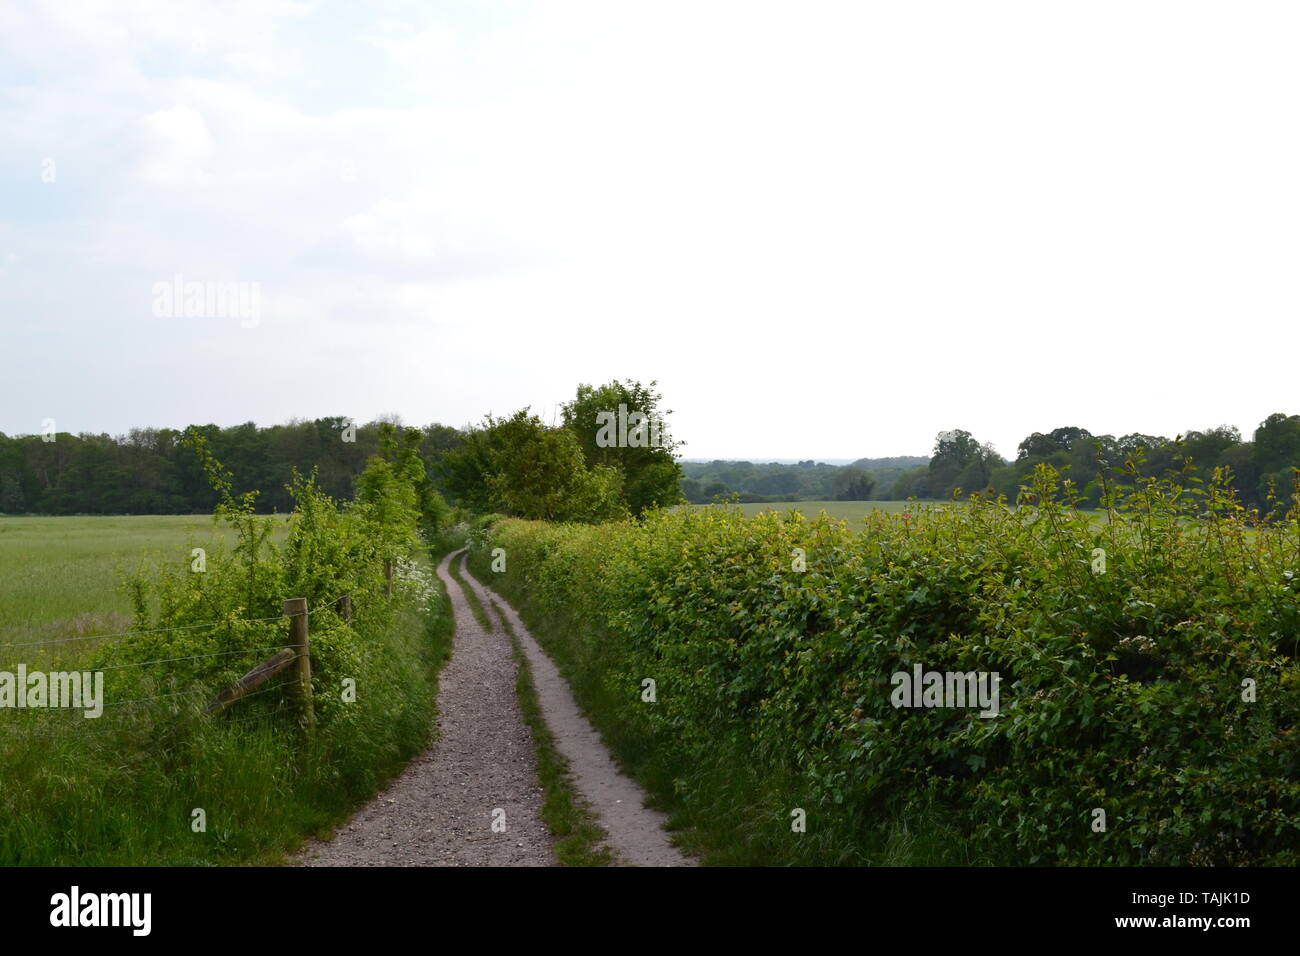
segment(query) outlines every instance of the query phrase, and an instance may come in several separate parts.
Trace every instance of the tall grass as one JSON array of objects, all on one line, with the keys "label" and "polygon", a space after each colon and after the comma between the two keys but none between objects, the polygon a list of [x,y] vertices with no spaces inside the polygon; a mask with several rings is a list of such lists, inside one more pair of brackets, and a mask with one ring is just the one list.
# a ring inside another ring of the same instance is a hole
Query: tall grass
[{"label": "tall grass", "polygon": [[[190,562],[191,547],[202,547],[209,551],[232,544],[236,534],[229,528],[214,524],[213,516],[185,516],[73,517],[0,517],[0,644],[57,639],[126,629],[131,623],[131,601],[123,585],[123,580],[152,561]],[[288,516],[277,519],[273,540],[283,541],[288,529]]]},{"label": "tall grass", "polygon": [[[0,754],[6,785],[0,789],[0,865],[201,865],[275,862],[305,837],[336,824],[428,744],[434,716],[438,671],[450,648],[452,621],[441,585],[431,601],[402,608],[392,629],[366,635],[371,647],[355,677],[359,693],[344,719],[330,721],[308,740],[298,730],[298,706],[291,683],[244,701],[216,718],[197,714],[209,695],[205,692],[137,706],[109,706],[99,719],[86,719],[76,712],[0,711]],[[206,814],[206,833],[193,830],[196,808]],[[319,688],[317,692],[337,695],[337,688]]]},{"label": "tall grass", "polygon": [[[428,743],[433,723],[438,671],[449,650],[452,626],[449,603],[419,537],[418,470],[387,433],[362,477],[358,499],[340,504],[319,492],[312,478],[293,477],[294,513],[272,519],[255,514],[256,493],[232,494],[232,480],[194,433],[192,443],[221,500],[217,511],[227,535],[211,536],[205,565],[197,569],[174,545],[186,519],[168,519],[162,559],[125,581],[130,616],[121,634],[84,641],[25,634],[0,650],[0,667],[94,671],[105,675],[104,715],[89,720],[80,710],[0,709],[0,761],[7,785],[0,789],[0,864],[47,865],[221,864],[273,861],[307,836],[336,822]],[[201,713],[211,695],[289,641],[281,607],[290,596],[307,599],[311,636],[310,658],[316,722],[307,729],[291,669],[218,716]],[[103,538],[58,549],[45,542],[26,556],[32,563],[60,553],[66,568],[86,554],[86,568],[100,568],[106,548]],[[57,629],[57,609],[84,601],[80,596],[33,604],[17,626],[41,616]],[[345,622],[334,600],[343,593],[352,596],[353,618]],[[395,567],[394,593],[388,594],[384,568]],[[52,574],[48,595],[70,580]]]}]

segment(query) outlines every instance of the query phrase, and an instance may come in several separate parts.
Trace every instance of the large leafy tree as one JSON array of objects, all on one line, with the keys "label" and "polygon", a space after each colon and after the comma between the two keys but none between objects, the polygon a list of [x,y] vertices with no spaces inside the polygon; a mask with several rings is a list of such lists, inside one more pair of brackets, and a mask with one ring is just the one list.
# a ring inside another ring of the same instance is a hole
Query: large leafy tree
[{"label": "large leafy tree", "polygon": [[1266,418],[1254,432],[1254,443],[1256,466],[1261,473],[1277,471],[1300,462],[1300,415],[1288,416],[1282,413],[1274,413]]},{"label": "large leafy tree", "polygon": [[1274,413],[1264,420],[1254,433],[1254,471],[1258,476],[1255,499],[1261,506],[1267,507],[1269,496],[1276,495],[1283,503],[1290,497],[1295,479],[1295,469],[1300,466],[1300,416]]},{"label": "large leafy tree", "polygon": [[1205,431],[1189,431],[1183,438],[1186,455],[1198,466],[1208,467],[1223,463],[1228,450],[1241,443],[1241,435],[1237,428],[1225,425]]},{"label": "large leafy tree", "polygon": [[567,428],[548,427],[526,408],[505,419],[488,416],[482,426],[469,430],[462,445],[446,453],[442,460],[443,479],[461,503],[478,512],[499,512],[526,518],[561,521],[597,521],[614,519],[627,513],[621,492],[621,475],[616,469],[600,465],[588,467],[576,436]]},{"label": "large leafy tree", "polygon": [[937,437],[933,456],[928,467],[928,489],[930,494],[937,497],[948,497],[955,489],[978,490],[988,486],[994,468],[1003,463],[990,446],[981,444],[967,431],[957,429],[940,433]]},{"label": "large leafy tree", "polygon": [[682,472],[673,452],[681,443],[671,439],[666,418],[672,410],[661,410],[662,395],[654,391],[656,381],[645,385],[632,380],[610,382],[604,386],[579,385],[575,398],[562,407],[563,424],[574,436],[589,466],[611,468],[619,473],[624,496],[631,513],[639,514],[652,507],[678,504],[682,499],[680,484]]},{"label": "large leafy tree", "polygon": [[832,482],[835,499],[839,500],[862,501],[869,500],[875,487],[875,479],[863,469],[849,466],[837,469]]},{"label": "large leafy tree", "polygon": [[425,434],[414,428],[402,429],[399,437],[398,426],[384,421],[378,427],[379,453],[371,456],[364,471],[357,478],[358,500],[365,502],[385,502],[386,506],[407,508],[414,517],[414,523],[427,534],[432,535],[441,531],[449,515],[449,508],[428,477],[420,449]]}]

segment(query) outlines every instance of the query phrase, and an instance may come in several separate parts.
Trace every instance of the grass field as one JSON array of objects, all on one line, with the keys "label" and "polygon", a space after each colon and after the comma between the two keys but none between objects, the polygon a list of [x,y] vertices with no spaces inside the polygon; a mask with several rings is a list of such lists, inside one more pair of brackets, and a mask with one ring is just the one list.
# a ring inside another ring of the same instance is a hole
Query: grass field
[{"label": "grass field", "polygon": [[[307,740],[295,731],[294,695],[275,688],[218,717],[196,719],[193,710],[229,679],[208,681],[185,654],[208,654],[223,637],[179,627],[135,653],[125,649],[104,682],[105,710],[98,719],[33,709],[0,709],[0,759],[15,786],[0,788],[0,865],[190,865],[276,863],[305,836],[329,831],[427,745],[433,723],[438,671],[449,652],[452,626],[448,602],[425,556],[409,572],[427,582],[428,594],[399,573],[398,595],[391,603],[359,609],[354,634],[317,616],[311,656],[318,662],[317,731]],[[192,546],[208,549],[208,572],[224,571],[222,555],[235,545],[235,534],[206,516],[0,518],[0,672],[25,663],[29,669],[87,668],[98,652],[127,645],[94,640],[33,649],[30,644],[131,629],[131,603],[122,585],[126,576],[153,564],[188,572]],[[320,682],[329,667],[347,667],[360,686],[384,687],[384,694],[362,697],[345,720],[329,712]],[[265,658],[265,648],[252,647],[246,657],[216,656],[212,664],[239,674],[245,663]],[[189,817],[196,806],[208,813],[208,830],[192,831]],[[287,518],[276,518],[275,539],[286,537]],[[368,653],[349,656],[349,642]],[[281,641],[284,628],[265,639]]]},{"label": "grass field", "polygon": [[832,518],[858,523],[869,512],[877,510],[889,513],[896,513],[930,507],[948,507],[947,503],[939,502],[893,501],[854,501],[822,500],[810,501],[755,503],[743,503],[738,505],[747,516],[765,512],[783,512],[797,510],[809,517],[815,517],[823,510]]},{"label": "grass field", "polygon": [[215,525],[211,516],[0,517],[0,646],[13,642],[45,640],[125,629],[130,623],[128,598],[121,586],[125,577],[151,560],[188,566],[192,548],[234,543],[229,529]]},{"label": "grass field", "polygon": [[[824,510],[831,519],[844,520],[855,526],[861,523],[865,516],[874,511],[878,511],[891,514],[907,512],[916,513],[921,510],[952,507],[952,503],[936,501],[855,501],[819,500],[815,501],[752,503],[736,504],[748,517],[765,512],[785,513],[794,510],[802,513],[809,518],[814,518]],[[1098,510],[1080,509],[1083,513],[1092,515],[1095,522],[1104,520],[1106,512]],[[683,507],[700,508],[709,507],[705,505],[692,505]],[[958,506],[965,507],[967,502],[958,502]]]}]

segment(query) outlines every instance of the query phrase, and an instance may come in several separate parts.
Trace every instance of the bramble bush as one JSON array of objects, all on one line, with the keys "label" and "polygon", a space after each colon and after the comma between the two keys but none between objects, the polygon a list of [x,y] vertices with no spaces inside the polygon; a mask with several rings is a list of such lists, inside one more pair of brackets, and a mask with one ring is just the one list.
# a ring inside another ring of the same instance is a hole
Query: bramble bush
[{"label": "bramble bush", "polygon": [[[422,549],[416,481],[423,476],[408,470],[411,458],[398,450],[391,425],[381,433],[381,454],[373,458],[359,479],[356,499],[340,504],[318,490],[313,476],[303,477],[295,471],[288,489],[295,508],[289,516],[262,516],[255,513],[256,491],[235,495],[230,474],[211,456],[201,435],[192,431],[188,438],[220,499],[213,518],[231,525],[237,541],[229,554],[219,547],[209,551],[201,574],[184,565],[171,570],[152,568],[127,582],[134,608],[134,635],[127,641],[105,644],[90,667],[111,669],[109,699],[125,699],[198,686],[220,688],[250,669],[250,655],[264,658],[286,643],[283,604],[286,597],[304,597],[311,612],[313,683],[323,689],[336,687],[344,675],[359,680],[382,646],[366,639],[392,629],[397,606],[386,599],[385,562],[405,562]],[[160,682],[152,673],[120,665],[147,660],[168,660]],[[354,627],[344,624],[335,601],[343,594],[352,595]],[[324,694],[320,718],[325,726],[338,710],[336,694]],[[289,530],[282,546],[272,540],[275,522],[286,522]],[[220,620],[216,629],[203,625]]]},{"label": "bramble bush", "polygon": [[[427,486],[411,441],[398,442],[391,425],[381,430],[381,449],[359,478],[357,498],[340,504],[318,490],[314,477],[295,474],[289,488],[295,508],[287,517],[255,514],[256,491],[235,495],[231,475],[212,457],[198,432],[188,436],[221,500],[213,517],[234,529],[234,547],[209,549],[201,572],[185,558],[142,571],[128,582],[135,617],[132,634],[88,650],[56,650],[43,665],[104,672],[104,716],[88,721],[79,714],[16,712],[0,729],[0,749],[8,778],[24,783],[0,792],[0,864],[120,865],[268,861],[305,836],[328,826],[373,792],[430,739],[438,669],[448,654],[452,623],[447,601],[429,566],[424,534],[445,534],[448,510]],[[295,671],[291,668],[223,714],[205,717],[199,712],[216,692],[289,643],[282,602],[289,597],[307,598],[316,727],[310,736],[300,733]],[[209,830],[198,834],[189,827],[193,807],[205,809]],[[345,624],[335,601],[342,593],[352,596],[353,623]],[[395,594],[387,597],[384,567],[395,565]],[[355,681],[355,701],[344,701],[343,679]],[[276,523],[288,523],[282,544],[275,540]]]},{"label": "bramble bush", "polygon": [[[727,507],[652,513],[643,520],[589,527],[504,519],[471,545],[474,571],[517,601],[609,743],[713,862],[1280,865],[1300,864],[1300,665],[1300,484],[1276,521],[1242,509],[1222,471],[1203,481],[1188,466],[1176,480],[1143,478],[1140,459],[1117,470],[1097,512],[1079,510],[1077,489],[1049,466],[1040,466],[1015,504],[975,495],[968,504],[869,514],[860,530],[824,516],[766,513],[752,517]],[[1001,715],[982,719],[973,708],[895,709],[889,676],[919,663],[927,670],[999,673]],[[490,550],[506,549],[506,573],[490,572]],[[790,812],[807,811],[807,833],[791,832]],[[656,702],[642,701],[643,679],[656,680]],[[1105,811],[1105,831],[1093,829],[1097,807]]]}]

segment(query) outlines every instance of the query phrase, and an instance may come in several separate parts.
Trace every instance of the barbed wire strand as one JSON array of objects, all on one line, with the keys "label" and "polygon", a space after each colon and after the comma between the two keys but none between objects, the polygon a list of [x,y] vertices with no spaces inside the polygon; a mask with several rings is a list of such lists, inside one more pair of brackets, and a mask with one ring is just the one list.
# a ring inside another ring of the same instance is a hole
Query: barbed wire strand
[{"label": "barbed wire strand", "polygon": [[46,641],[0,644],[0,648],[6,647],[10,648],[40,646],[69,643],[91,640],[103,640],[124,638],[133,636],[203,628],[209,628],[238,623],[260,623],[285,619],[283,614],[270,617],[251,619],[238,619],[231,621],[219,621],[200,624],[103,634],[91,635]]},{"label": "barbed wire strand", "polygon": [[157,695],[120,701],[107,701],[103,703],[102,707],[119,706],[141,703],[183,696],[194,695],[200,692],[194,689],[190,689],[167,694]]},{"label": "barbed wire strand", "polygon": [[319,611],[335,607],[341,599],[352,592],[345,592],[340,594],[334,599],[323,604],[319,604],[314,608],[310,609],[305,613],[309,616]]},{"label": "barbed wire strand", "polygon": [[[21,728],[23,732],[19,736],[20,741],[34,741],[45,740],[58,736],[67,728],[61,726],[56,722],[49,722],[38,729],[31,727]],[[95,718],[87,721],[76,722],[71,725],[79,732],[92,730],[98,732],[112,729],[128,729],[119,723]],[[298,679],[292,678],[280,682],[269,687],[243,695],[236,703],[255,696],[295,684]],[[37,712],[62,714],[79,713],[86,708],[44,708]],[[267,714],[253,714],[246,717],[226,719],[226,723],[238,722],[266,718]],[[121,704],[133,704],[164,698],[152,697],[114,703]]]},{"label": "barbed wire strand", "polygon": [[[0,644],[0,648],[12,648],[56,645],[94,640],[124,639],[133,636],[212,628],[239,623],[262,623],[284,620],[287,616],[282,614],[262,618],[213,621],[200,624],[91,635],[45,641]],[[237,649],[237,650],[96,667],[95,672],[230,656],[289,648],[303,648],[305,644],[286,644]],[[198,690],[192,688],[187,690],[120,701],[105,701],[101,707],[134,705],[196,694]],[[282,688],[297,682],[296,678],[277,683],[267,688],[241,695],[237,702]],[[44,714],[86,712],[86,707],[47,707],[31,709]],[[345,592],[328,602],[307,611],[307,616],[324,609],[337,607],[339,601],[350,592]],[[52,735],[57,727],[46,725],[47,734],[24,734],[29,740]],[[77,725],[83,729],[101,730],[119,725],[111,723],[100,723],[97,718],[94,728]],[[256,714],[248,717],[228,719],[227,722],[240,722],[265,716]],[[344,622],[318,633],[327,634],[348,625]],[[292,660],[304,657],[311,661],[313,655],[298,653]]]},{"label": "barbed wire strand", "polygon": [[106,671],[130,668],[162,663],[178,662],[237,655],[272,650],[278,651],[287,648],[296,648],[304,646],[300,644],[284,644],[240,649],[230,651],[163,659],[157,659],[146,661],[112,665],[94,668],[92,672]]}]

